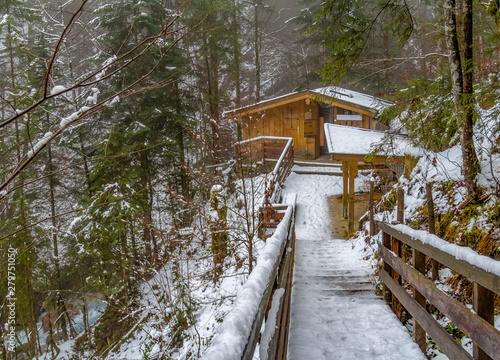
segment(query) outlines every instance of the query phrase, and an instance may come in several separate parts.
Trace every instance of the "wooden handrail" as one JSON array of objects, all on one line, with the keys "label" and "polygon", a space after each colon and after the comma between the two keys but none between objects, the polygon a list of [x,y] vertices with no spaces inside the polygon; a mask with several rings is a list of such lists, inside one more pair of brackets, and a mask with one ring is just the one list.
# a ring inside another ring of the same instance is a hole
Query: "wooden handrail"
[{"label": "wooden handrail", "polygon": [[[437,261],[443,265],[465,276],[469,281],[478,283],[483,286],[500,295],[500,277],[497,275],[484,269],[474,265],[466,261],[460,260],[453,255],[429,244],[423,243],[422,241],[415,239],[399,230],[398,227],[403,227],[380,222],[379,224],[379,229],[393,237],[396,238],[412,248],[417,250]],[[460,246],[446,242],[446,240],[440,239],[451,247],[462,248]],[[492,259],[484,256],[485,261],[489,262],[496,261]]]},{"label": "wooden handrail", "polygon": [[[296,195],[292,194],[283,204],[277,204],[280,200],[282,185],[291,171],[293,164],[293,138],[261,137],[240,142],[235,144],[236,152],[236,166],[242,166],[245,159],[252,165],[258,161],[264,163],[270,159],[277,162],[266,185],[267,200],[259,210],[259,237],[266,241],[268,246],[274,247],[279,245],[278,256],[273,254],[263,261],[268,262],[272,256],[272,268],[269,270],[269,264],[260,265],[259,261],[237,297],[233,312],[245,314],[247,328],[239,333],[227,335],[232,329],[228,328],[224,330],[226,334],[219,333],[218,337],[233,336],[233,344],[229,344],[225,338],[219,341],[216,335],[213,344],[207,351],[202,358],[206,360],[249,360],[253,359],[256,346],[264,320],[273,304],[276,315],[273,319],[266,320],[266,327],[270,328],[268,342],[260,348],[260,360],[274,359],[285,360],[288,338],[288,326],[290,314],[290,303],[295,242],[295,209]],[[249,308],[246,297],[250,294],[260,302],[257,308]],[[275,229],[275,233],[268,237],[263,235],[267,229]],[[225,320],[222,326],[226,323],[245,320],[240,318]],[[264,288],[255,284],[263,282],[268,285]],[[278,295],[273,303],[273,295],[279,288]],[[245,304],[242,309],[237,308],[240,302]],[[258,280],[252,280],[255,274]]]},{"label": "wooden handrail", "polygon": [[[382,244],[379,244],[379,254],[384,262],[384,266],[380,273],[382,281],[388,289],[412,315],[416,324],[429,334],[447,356],[454,359],[473,359],[432,317],[425,309],[426,301],[435,306],[439,311],[445,315],[476,344],[474,359],[500,359],[500,331],[493,326],[493,293],[500,293],[500,274],[490,269],[500,269],[500,262],[474,252],[469,248],[459,247],[435,236],[424,232],[414,230],[404,225],[379,222],[378,226],[382,233]],[[425,256],[436,261],[468,278],[474,285],[474,303],[482,306],[475,306],[475,314],[464,305],[438,289],[432,280],[425,277]],[[393,251],[394,242],[401,242],[413,249],[413,266],[409,265]],[[413,288],[414,297],[411,297],[395,279],[403,277]],[[416,335],[416,342],[425,349],[425,334]],[[468,261],[460,258],[470,258]]]},{"label": "wooden handrail", "polygon": [[[280,247],[277,252],[270,252],[271,260],[268,256],[261,269],[259,262],[235,300],[235,308],[227,315],[238,319],[226,319],[221,326],[229,325],[215,337],[213,344],[201,358],[205,360],[253,360],[255,349],[266,314],[274,292],[277,288],[283,288],[285,293],[280,302],[277,321],[288,323],[289,313],[289,299],[291,291],[291,278],[293,266],[293,253],[295,238],[294,218],[295,214],[295,197],[292,204],[287,204],[285,214],[274,235],[268,241],[268,245]],[[268,349],[272,352],[277,354],[286,347],[287,338],[282,332],[288,330],[286,325],[272,336],[272,340]],[[251,321],[237,334],[231,333],[234,329],[233,323],[246,321],[240,317],[244,314]],[[249,306],[248,296],[251,295],[260,298],[258,307]],[[267,284],[264,288],[260,286],[265,276]],[[269,260],[273,264],[271,269],[267,268]],[[232,336],[230,344],[227,340],[228,335]],[[217,336],[223,337],[219,342]],[[284,357],[278,358],[281,360],[286,358],[286,353]],[[284,238],[280,238],[283,234],[287,234]],[[269,326],[277,326],[272,322]],[[271,357],[278,360],[277,356]]]},{"label": "wooden handrail", "polygon": [[276,203],[280,200],[282,185],[289,174],[293,165],[293,138],[281,137],[263,136],[235,143],[237,166],[242,166],[244,161],[246,161],[252,164],[258,162],[265,163],[269,161],[277,161],[275,166],[268,180],[266,190],[266,194],[268,194],[270,203]]}]

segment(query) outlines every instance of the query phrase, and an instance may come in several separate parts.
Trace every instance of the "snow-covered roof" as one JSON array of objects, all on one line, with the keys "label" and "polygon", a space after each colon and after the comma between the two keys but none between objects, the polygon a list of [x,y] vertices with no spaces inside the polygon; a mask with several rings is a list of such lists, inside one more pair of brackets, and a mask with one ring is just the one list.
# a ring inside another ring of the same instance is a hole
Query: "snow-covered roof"
[{"label": "snow-covered roof", "polygon": [[380,111],[393,104],[391,102],[369,95],[357,92],[334,86],[329,86],[310,90],[298,91],[258,102],[250,105],[224,112],[224,116],[239,116],[252,113],[252,112],[261,111],[288,103],[304,99],[311,99],[327,103],[353,108],[370,115],[375,115]]},{"label": "snow-covered roof", "polygon": [[316,89],[311,91],[320,95],[326,96],[352,103],[363,107],[372,109],[380,111],[387,107],[392,105],[394,103],[373,96],[350,90],[334,86],[329,86]]},{"label": "snow-covered roof", "polygon": [[378,149],[377,155],[401,157],[408,153],[415,156],[421,155],[418,149],[414,148],[406,137],[400,135],[390,134],[384,131],[379,131],[326,123],[324,128],[329,152],[330,154],[349,155],[358,155],[365,156]]}]

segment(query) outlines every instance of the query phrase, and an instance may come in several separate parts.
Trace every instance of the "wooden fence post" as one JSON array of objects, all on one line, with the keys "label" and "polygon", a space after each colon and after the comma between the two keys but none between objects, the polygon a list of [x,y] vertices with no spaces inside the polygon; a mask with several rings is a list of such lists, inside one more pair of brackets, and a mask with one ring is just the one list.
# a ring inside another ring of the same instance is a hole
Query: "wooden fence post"
[{"label": "wooden fence post", "polygon": [[400,224],[404,224],[404,191],[402,188],[398,188],[397,195],[397,220]]},{"label": "wooden fence post", "polygon": [[349,177],[349,165],[348,161],[342,161],[343,184],[343,218],[346,219],[348,218],[348,191],[349,181],[348,183]]},{"label": "wooden fence post", "polygon": [[[425,331],[415,318],[413,319],[414,329],[414,337],[415,341],[425,355],[426,351],[426,333]],[[414,268],[421,273],[425,275],[425,270],[426,266],[425,261],[425,254],[413,249],[412,258]],[[424,296],[414,288],[413,289],[414,298],[419,305],[425,310],[426,308],[426,300]]]},{"label": "wooden fence post", "polygon": [[[402,188],[398,188],[397,197],[397,221],[402,224],[404,223],[404,191]],[[400,321],[402,319],[402,306],[400,302],[397,297],[393,295],[393,310]],[[392,251],[400,258],[402,254],[402,246],[401,242],[397,239],[393,237],[392,240]],[[400,275],[394,270],[392,270],[392,277],[400,286],[402,283],[402,279]]]},{"label": "wooden fence post", "polygon": [[210,218],[209,222],[211,234],[214,269],[214,282],[218,281],[219,277],[223,273],[223,268],[222,268],[224,260],[227,254],[228,243],[229,239],[227,221],[227,216],[226,193],[221,185],[214,185],[211,190],[210,201]]},{"label": "wooden fence post", "polygon": [[375,234],[374,212],[374,183],[373,179],[374,178],[370,179],[370,183],[369,202],[369,211],[370,231],[370,237],[373,237]]},{"label": "wooden fence post", "polygon": [[349,184],[348,199],[349,197],[348,206],[348,230],[350,234],[354,232],[354,206],[355,200],[354,195],[355,191],[355,178],[358,172],[358,161],[351,161],[349,165]]},{"label": "wooden fence post", "polygon": [[[427,183],[426,186],[427,205],[428,209],[428,219],[429,233],[435,234],[435,224],[434,207],[432,193],[432,183]],[[438,277],[439,264],[436,260],[432,260],[432,280],[435,281]]]},{"label": "wooden fence post", "polygon": [[[475,313],[491,324],[494,325],[494,293],[488,289],[474,282],[473,293],[473,306]],[[492,358],[488,355],[474,343],[473,350],[473,355],[474,359],[479,360],[492,360]]]},{"label": "wooden fence post", "polygon": [[[391,249],[391,237],[388,233],[382,232],[382,246],[388,249]],[[392,300],[392,294],[388,287],[384,284],[383,289],[384,297],[385,301],[389,304],[391,304]],[[383,264],[383,268],[390,276],[391,272],[391,268],[384,260]]]}]

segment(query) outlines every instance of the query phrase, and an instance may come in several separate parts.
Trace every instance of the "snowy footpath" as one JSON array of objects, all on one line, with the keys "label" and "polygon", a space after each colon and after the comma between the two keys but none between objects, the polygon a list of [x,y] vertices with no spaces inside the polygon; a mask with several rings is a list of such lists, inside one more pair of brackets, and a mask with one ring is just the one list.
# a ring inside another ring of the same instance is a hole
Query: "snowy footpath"
[{"label": "snowy footpath", "polygon": [[291,174],[285,184],[284,193],[297,193],[296,233],[297,235],[291,306],[290,331],[288,349],[288,359],[293,360],[350,359],[348,360],[426,359],[403,326],[382,299],[374,294],[374,288],[369,275],[372,271],[369,264],[362,259],[362,255],[356,252],[350,242],[342,239],[334,239],[330,227],[330,212],[327,201],[328,197],[342,192],[342,178],[322,175],[303,175]]}]

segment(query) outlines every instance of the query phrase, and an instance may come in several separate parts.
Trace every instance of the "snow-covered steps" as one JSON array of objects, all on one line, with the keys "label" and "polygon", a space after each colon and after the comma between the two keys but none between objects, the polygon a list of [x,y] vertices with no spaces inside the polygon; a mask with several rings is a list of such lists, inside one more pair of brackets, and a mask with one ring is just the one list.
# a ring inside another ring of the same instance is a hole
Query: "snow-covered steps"
[{"label": "snow-covered steps", "polygon": [[288,349],[288,360],[316,359],[367,359],[426,359],[406,330],[381,298],[375,295],[374,286],[370,280],[370,267],[352,247],[350,242],[343,240],[315,240],[297,239],[291,306],[290,331]]},{"label": "snow-covered steps", "polygon": [[[332,239],[332,229],[330,209],[328,205],[328,198],[342,193],[342,176],[300,175],[293,172],[285,182],[284,194],[297,193],[296,214],[296,243],[291,305],[290,331],[288,345],[288,360],[332,360],[337,359],[360,360],[417,359],[426,360],[424,356],[407,331],[380,297],[376,296],[368,274],[372,272],[368,262],[362,259],[362,255],[356,252],[349,241]],[[358,188],[361,182],[356,182]]]}]

